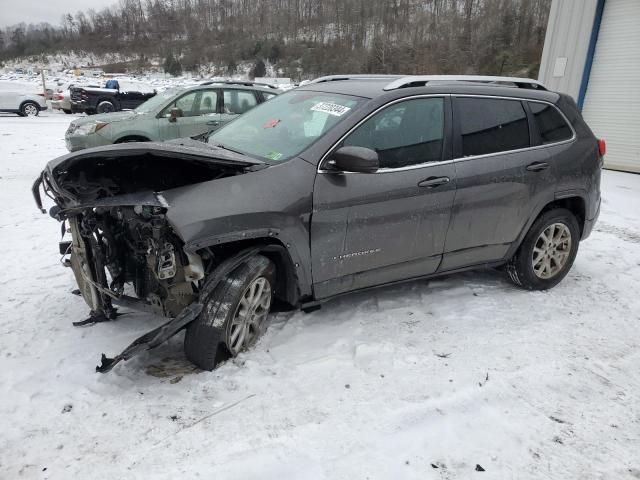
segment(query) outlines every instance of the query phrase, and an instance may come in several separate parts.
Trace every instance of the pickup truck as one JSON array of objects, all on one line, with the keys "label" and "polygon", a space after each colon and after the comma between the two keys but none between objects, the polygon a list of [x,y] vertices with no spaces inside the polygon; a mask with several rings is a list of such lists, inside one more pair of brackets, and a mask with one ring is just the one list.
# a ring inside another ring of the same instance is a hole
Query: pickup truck
[{"label": "pickup truck", "polygon": [[135,86],[125,87],[118,89],[83,86],[70,87],[70,104],[72,113],[86,113],[90,115],[97,113],[106,113],[130,109],[134,109],[155,95],[157,91]]}]

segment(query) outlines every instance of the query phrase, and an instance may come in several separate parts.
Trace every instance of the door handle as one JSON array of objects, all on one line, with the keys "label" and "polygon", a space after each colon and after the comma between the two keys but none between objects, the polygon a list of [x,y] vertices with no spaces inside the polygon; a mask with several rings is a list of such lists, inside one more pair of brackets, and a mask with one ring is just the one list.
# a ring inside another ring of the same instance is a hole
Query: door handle
[{"label": "door handle", "polygon": [[442,185],[450,183],[450,178],[446,176],[441,177],[430,177],[418,183],[419,188],[420,187],[433,188]]},{"label": "door handle", "polygon": [[213,126],[218,126],[220,123],[220,121],[213,120],[211,121],[206,122],[206,125]]},{"label": "door handle", "polygon": [[549,164],[545,162],[534,162],[526,167],[526,170],[535,172],[545,170],[549,168]]}]

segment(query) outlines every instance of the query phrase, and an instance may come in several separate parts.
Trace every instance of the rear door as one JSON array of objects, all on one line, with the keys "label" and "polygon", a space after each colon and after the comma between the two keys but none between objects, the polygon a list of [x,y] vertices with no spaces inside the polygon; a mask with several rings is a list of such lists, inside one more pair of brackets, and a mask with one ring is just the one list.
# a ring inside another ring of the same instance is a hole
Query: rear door
[{"label": "rear door", "polygon": [[527,103],[517,99],[474,96],[454,96],[454,147],[457,190],[440,270],[444,271],[502,259],[511,245],[518,237],[538,205],[545,198],[552,197],[555,186],[552,168],[546,149],[537,142],[527,114]]},{"label": "rear door", "polygon": [[455,174],[448,142],[449,97],[435,96],[408,99],[396,102],[382,109],[356,128],[338,146],[360,146],[377,150],[380,160],[380,168],[377,173],[334,172],[322,164],[314,186],[311,228],[312,264],[316,298],[322,298],[346,291],[433,273],[439,265],[455,191]]},{"label": "rear door", "polygon": [[238,116],[255,107],[258,103],[258,99],[255,92],[252,90],[247,90],[228,88],[224,90],[221,108],[220,126],[232,120]]}]

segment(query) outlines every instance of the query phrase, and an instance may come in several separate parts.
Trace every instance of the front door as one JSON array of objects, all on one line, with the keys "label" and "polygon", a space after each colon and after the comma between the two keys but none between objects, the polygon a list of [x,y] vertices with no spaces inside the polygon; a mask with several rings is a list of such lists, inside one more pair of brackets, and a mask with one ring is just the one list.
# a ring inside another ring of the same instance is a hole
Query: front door
[{"label": "front door", "polygon": [[322,298],[342,292],[419,276],[435,272],[440,262],[455,191],[454,165],[448,159],[446,116],[449,100],[444,97],[420,97],[397,102],[379,111],[359,126],[337,146],[360,146],[377,150],[380,161],[380,170],[369,174],[331,171],[325,162],[316,178],[313,196],[314,205],[311,223],[311,242],[313,277],[316,298]]},{"label": "front door", "polygon": [[[218,112],[218,98],[219,94],[217,90],[213,89],[211,90],[199,90],[189,92],[178,98],[164,109],[159,116],[159,126],[160,136],[162,140],[166,140],[184,137],[192,137],[216,129],[220,122],[220,115]],[[172,109],[179,109],[181,115],[172,121],[170,113]]]},{"label": "front door", "polygon": [[0,110],[17,109],[19,106],[16,101],[18,94],[14,93],[4,92],[0,92]]},{"label": "front door", "polygon": [[218,103],[219,91],[214,88],[209,90],[199,90],[195,103],[191,109],[190,114],[178,119],[181,137],[191,137],[212,131],[218,128],[220,123],[220,115],[218,112]]},{"label": "front door", "polygon": [[454,117],[457,131],[455,144],[457,191],[445,247],[445,253],[440,270],[445,271],[480,263],[500,260],[505,256],[512,243],[517,239],[538,203],[554,189],[553,175],[547,152],[544,148],[530,148],[533,140],[523,102],[519,100],[499,99],[487,97],[461,97],[454,97]]}]

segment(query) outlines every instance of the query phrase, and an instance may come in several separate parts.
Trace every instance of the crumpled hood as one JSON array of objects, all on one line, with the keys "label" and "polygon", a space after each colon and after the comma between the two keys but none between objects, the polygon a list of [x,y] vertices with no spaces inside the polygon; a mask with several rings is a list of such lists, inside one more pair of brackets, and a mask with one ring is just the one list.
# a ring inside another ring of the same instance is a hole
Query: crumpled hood
[{"label": "crumpled hood", "polygon": [[120,144],[94,148],[68,154],[50,161],[42,175],[34,183],[33,192],[38,208],[43,209],[39,191],[41,184],[51,194],[59,207],[63,209],[94,206],[101,204],[115,205],[121,200],[128,204],[136,200],[151,199],[156,203],[157,199],[153,192],[158,192],[232,176],[267,167],[264,163],[246,156],[199,142],[194,141],[187,145],[153,142]]},{"label": "crumpled hood", "polygon": [[116,157],[141,155],[149,153],[165,156],[172,156],[196,158],[208,162],[239,165],[264,165],[264,163],[250,157],[212,146],[201,142],[183,138],[168,142],[137,142],[116,144],[85,149],[77,152],[72,152],[52,160],[47,165],[47,170],[51,172],[66,162],[71,162],[91,157]]}]

